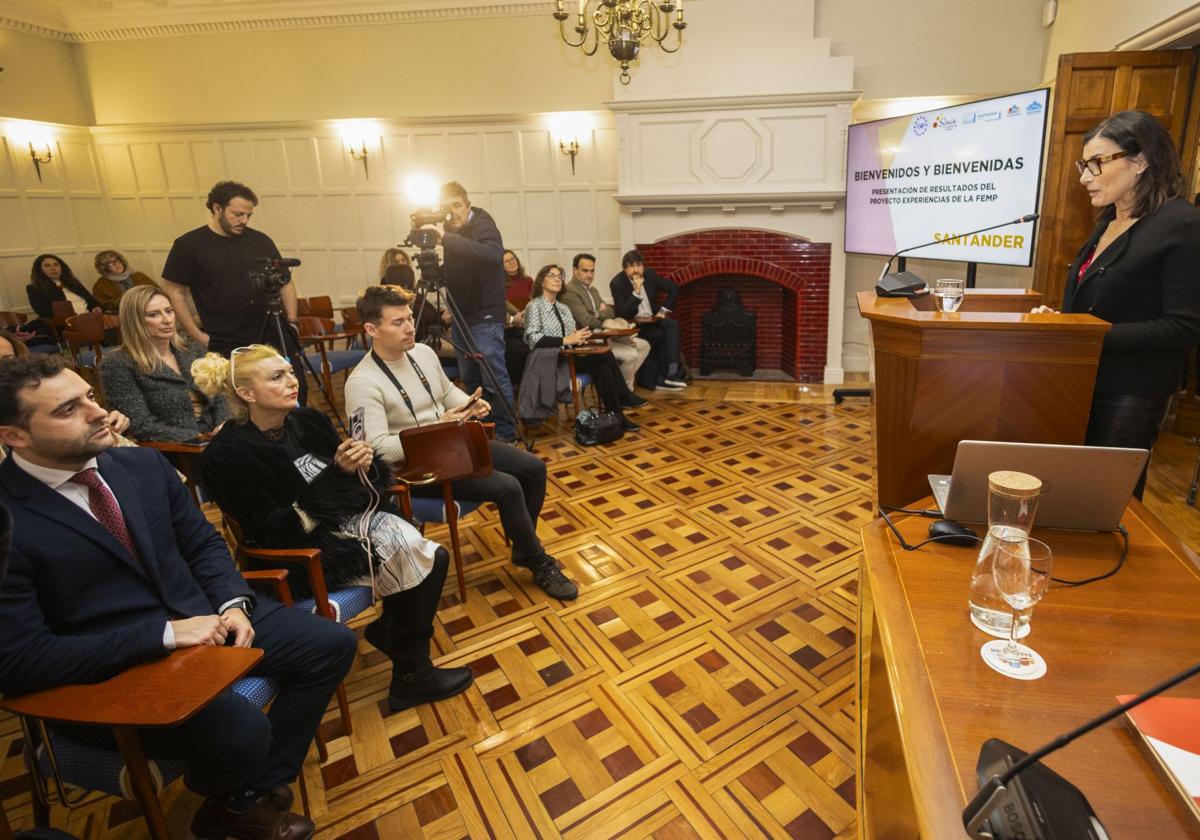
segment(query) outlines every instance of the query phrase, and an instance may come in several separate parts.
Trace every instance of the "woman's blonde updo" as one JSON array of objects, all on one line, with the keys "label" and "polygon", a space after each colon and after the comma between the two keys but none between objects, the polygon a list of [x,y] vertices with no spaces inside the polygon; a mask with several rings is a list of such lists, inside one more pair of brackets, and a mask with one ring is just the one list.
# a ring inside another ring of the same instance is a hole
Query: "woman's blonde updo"
[{"label": "woman's blonde updo", "polygon": [[241,420],[247,419],[250,405],[241,398],[236,389],[250,384],[254,369],[264,360],[281,357],[275,347],[258,344],[235,350],[229,360],[215,353],[209,353],[193,362],[191,369],[193,379],[198,389],[210,398],[223,394],[235,415]]}]

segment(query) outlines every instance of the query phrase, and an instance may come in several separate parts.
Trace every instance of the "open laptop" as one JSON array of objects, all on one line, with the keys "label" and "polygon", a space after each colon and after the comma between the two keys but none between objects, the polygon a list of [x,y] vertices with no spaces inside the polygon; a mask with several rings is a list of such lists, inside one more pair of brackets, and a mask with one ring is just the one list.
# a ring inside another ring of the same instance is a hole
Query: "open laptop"
[{"label": "open laptop", "polygon": [[930,487],[944,518],[962,522],[978,523],[987,522],[988,474],[1000,470],[1013,470],[1035,476],[1048,486],[1040,497],[1035,525],[1041,527],[1088,531],[1108,531],[1116,529],[1150,452],[1144,449],[965,440],[958,444],[952,475],[929,475]]}]

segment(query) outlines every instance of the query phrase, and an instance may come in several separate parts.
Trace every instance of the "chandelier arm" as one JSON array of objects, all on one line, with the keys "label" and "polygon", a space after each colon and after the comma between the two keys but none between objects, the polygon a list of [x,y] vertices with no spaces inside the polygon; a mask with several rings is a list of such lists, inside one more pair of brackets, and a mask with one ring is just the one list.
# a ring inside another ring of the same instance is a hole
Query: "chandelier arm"
[{"label": "chandelier arm", "polygon": [[[682,45],[683,29],[676,29],[677,38],[674,47],[668,48],[663,41],[659,39],[658,43],[663,52],[670,54],[678,52]],[[664,41],[666,36],[664,32]]]},{"label": "chandelier arm", "polygon": [[587,36],[585,31],[578,42],[574,42],[569,39],[566,33],[565,26],[565,21],[559,20],[560,36],[563,42],[568,46],[573,48],[577,48],[582,46],[586,40]]}]

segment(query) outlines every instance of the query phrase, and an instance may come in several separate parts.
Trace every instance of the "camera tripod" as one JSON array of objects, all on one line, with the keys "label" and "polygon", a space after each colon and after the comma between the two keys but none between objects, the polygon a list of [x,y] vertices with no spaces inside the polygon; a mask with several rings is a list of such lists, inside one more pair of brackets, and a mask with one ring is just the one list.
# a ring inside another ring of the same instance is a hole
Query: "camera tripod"
[{"label": "camera tripod", "polygon": [[[325,390],[322,379],[311,363],[301,344],[298,330],[290,324],[285,324],[280,293],[276,292],[268,293],[265,300],[266,314],[260,328],[258,342],[275,346],[286,359],[291,362],[296,372],[299,383],[301,406],[307,403],[307,384],[303,369],[311,373],[318,389],[327,401],[342,432],[348,434],[344,421],[331,395]],[[300,360],[302,366],[298,366],[291,356],[293,352]],[[289,336],[294,340],[290,347],[287,340]]]},{"label": "camera tripod", "polygon": [[440,299],[444,296],[451,318],[454,338],[446,337],[444,328],[441,323],[432,324],[428,337],[445,338],[459,355],[472,360],[480,369],[484,383],[484,389],[490,392],[512,421],[516,436],[527,451],[533,452],[533,442],[524,435],[513,405],[501,389],[495,373],[486,357],[480,350],[450,290],[446,286],[436,254],[429,248],[422,247],[417,259],[421,272],[421,277],[414,287],[418,300],[414,314],[414,324],[419,324],[421,316],[427,305],[427,296],[432,293]]}]

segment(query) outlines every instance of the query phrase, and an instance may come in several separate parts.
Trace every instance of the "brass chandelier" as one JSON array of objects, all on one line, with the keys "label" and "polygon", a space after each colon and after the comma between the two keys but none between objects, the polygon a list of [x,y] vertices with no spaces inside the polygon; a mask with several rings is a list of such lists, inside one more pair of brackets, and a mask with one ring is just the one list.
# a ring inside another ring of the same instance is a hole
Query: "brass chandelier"
[{"label": "brass chandelier", "polygon": [[[574,30],[577,41],[568,36],[565,23],[571,15],[564,8],[564,0],[558,0],[554,17],[559,23],[561,38],[568,46],[581,48],[586,56],[594,55],[602,41],[606,43],[611,54],[621,65],[621,84],[630,83],[629,63],[637,58],[643,43],[654,42],[666,53],[675,53],[681,47],[683,31],[687,25],[684,19],[683,0],[579,0],[577,20]],[[676,34],[673,46],[668,46],[666,41],[673,28]]]}]

